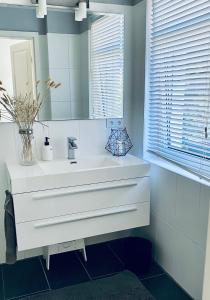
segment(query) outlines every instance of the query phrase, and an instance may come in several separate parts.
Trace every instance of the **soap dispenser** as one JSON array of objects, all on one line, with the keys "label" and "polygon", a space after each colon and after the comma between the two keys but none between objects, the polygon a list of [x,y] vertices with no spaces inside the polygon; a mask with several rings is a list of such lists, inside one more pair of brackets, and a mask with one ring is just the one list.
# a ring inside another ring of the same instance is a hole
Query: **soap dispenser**
[{"label": "soap dispenser", "polygon": [[45,140],[42,151],[42,160],[45,161],[49,161],[53,160],[53,149],[49,142],[50,137],[49,139],[49,137],[45,137]]}]

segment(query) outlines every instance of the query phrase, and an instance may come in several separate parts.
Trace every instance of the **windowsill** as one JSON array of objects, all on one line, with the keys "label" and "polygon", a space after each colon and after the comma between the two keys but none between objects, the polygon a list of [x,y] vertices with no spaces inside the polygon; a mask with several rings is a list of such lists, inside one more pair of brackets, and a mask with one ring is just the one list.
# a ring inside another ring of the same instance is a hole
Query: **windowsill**
[{"label": "windowsill", "polygon": [[188,171],[177,165],[172,162],[169,161],[154,154],[146,152],[145,154],[144,152],[144,159],[150,163],[158,166],[165,169],[182,176],[186,177],[190,179],[206,186],[210,187],[210,181],[207,180],[203,178],[201,178],[197,175]]}]

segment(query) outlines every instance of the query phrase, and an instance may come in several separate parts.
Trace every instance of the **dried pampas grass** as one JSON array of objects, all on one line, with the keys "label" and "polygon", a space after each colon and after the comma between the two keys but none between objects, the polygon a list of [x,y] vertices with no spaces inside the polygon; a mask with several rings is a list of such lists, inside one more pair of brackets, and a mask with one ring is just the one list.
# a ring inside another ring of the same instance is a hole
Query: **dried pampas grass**
[{"label": "dried pampas grass", "polygon": [[[7,92],[5,87],[0,79],[0,105],[4,108],[0,110],[0,121],[2,117],[3,118],[9,121],[14,121],[18,125],[22,143],[21,159],[21,163],[25,165],[31,165],[34,163],[32,142],[33,138],[33,125],[36,120],[44,100],[44,96],[42,98],[39,92],[36,98],[33,92],[27,92],[23,95],[19,95],[15,97],[10,97]],[[45,82],[47,89],[57,88],[62,84],[57,83],[50,79]],[[37,90],[41,81],[37,81],[36,84]]]},{"label": "dried pampas grass", "polygon": [[[10,97],[7,92],[5,87],[4,87],[2,82],[0,79],[0,103],[4,109],[0,110],[0,120],[3,116],[7,120],[16,122],[19,127],[22,127],[23,124],[28,125],[24,127],[31,127],[36,120],[38,114],[44,101],[44,97],[41,97],[40,93],[37,94],[37,97],[34,97],[33,92],[27,92],[23,95],[20,94],[16,97]],[[45,82],[47,89],[52,89],[52,88],[56,89],[61,86],[61,83],[57,83],[50,79]],[[40,80],[36,82],[37,89],[41,82]]]}]

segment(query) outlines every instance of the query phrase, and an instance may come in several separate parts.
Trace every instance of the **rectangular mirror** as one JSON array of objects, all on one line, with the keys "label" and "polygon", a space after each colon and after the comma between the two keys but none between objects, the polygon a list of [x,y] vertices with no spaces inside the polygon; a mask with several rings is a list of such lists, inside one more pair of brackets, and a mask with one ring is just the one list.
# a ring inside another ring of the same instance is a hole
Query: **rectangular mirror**
[{"label": "rectangular mirror", "polygon": [[[123,15],[117,14],[102,14],[89,12],[88,17],[81,22],[75,21],[75,16],[74,11],[49,9],[44,25],[42,20],[42,33],[18,32],[6,33],[6,31],[0,33],[0,51],[5,53],[0,56],[0,79],[4,84],[10,96],[17,96],[28,92],[32,92],[34,97],[40,92],[44,97],[44,101],[38,117],[39,121],[52,120],[85,119],[118,118],[123,118],[123,86],[124,64],[124,19]],[[59,88],[48,90],[45,84],[39,84],[39,91],[36,90],[36,81],[40,79],[43,83],[49,79],[49,78],[60,84]],[[9,121],[4,113],[1,107],[1,122]]]}]

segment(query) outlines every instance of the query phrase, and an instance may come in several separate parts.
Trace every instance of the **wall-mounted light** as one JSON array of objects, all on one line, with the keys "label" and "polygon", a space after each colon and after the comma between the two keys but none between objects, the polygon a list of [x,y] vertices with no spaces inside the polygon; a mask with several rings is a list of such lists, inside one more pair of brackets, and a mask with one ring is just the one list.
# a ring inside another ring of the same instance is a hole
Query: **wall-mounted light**
[{"label": "wall-mounted light", "polygon": [[78,8],[76,8],[75,13],[75,21],[82,21],[83,20],[83,16],[80,9]]},{"label": "wall-mounted light", "polygon": [[[75,9],[75,21],[81,21],[86,18],[87,18],[87,10],[89,7],[89,0],[79,0]],[[45,15],[47,15],[47,0],[36,0],[36,1],[37,5],[36,10],[36,14],[37,18],[44,18]],[[57,3],[57,1],[59,6],[59,0],[58,0],[54,3]],[[35,1],[35,0],[31,0],[31,1]]]},{"label": "wall-mounted light", "polygon": [[75,12],[75,21],[81,21],[86,18],[87,18],[87,8],[89,8],[89,0],[80,0],[78,4],[78,7]]},{"label": "wall-mounted light", "polygon": [[83,2],[82,0],[79,4],[79,9],[81,13],[83,19],[86,18],[87,18],[87,5],[86,1]]},{"label": "wall-mounted light", "polygon": [[38,5],[36,9],[36,14],[37,18],[44,18],[45,15],[47,15],[47,0],[38,0]]}]

